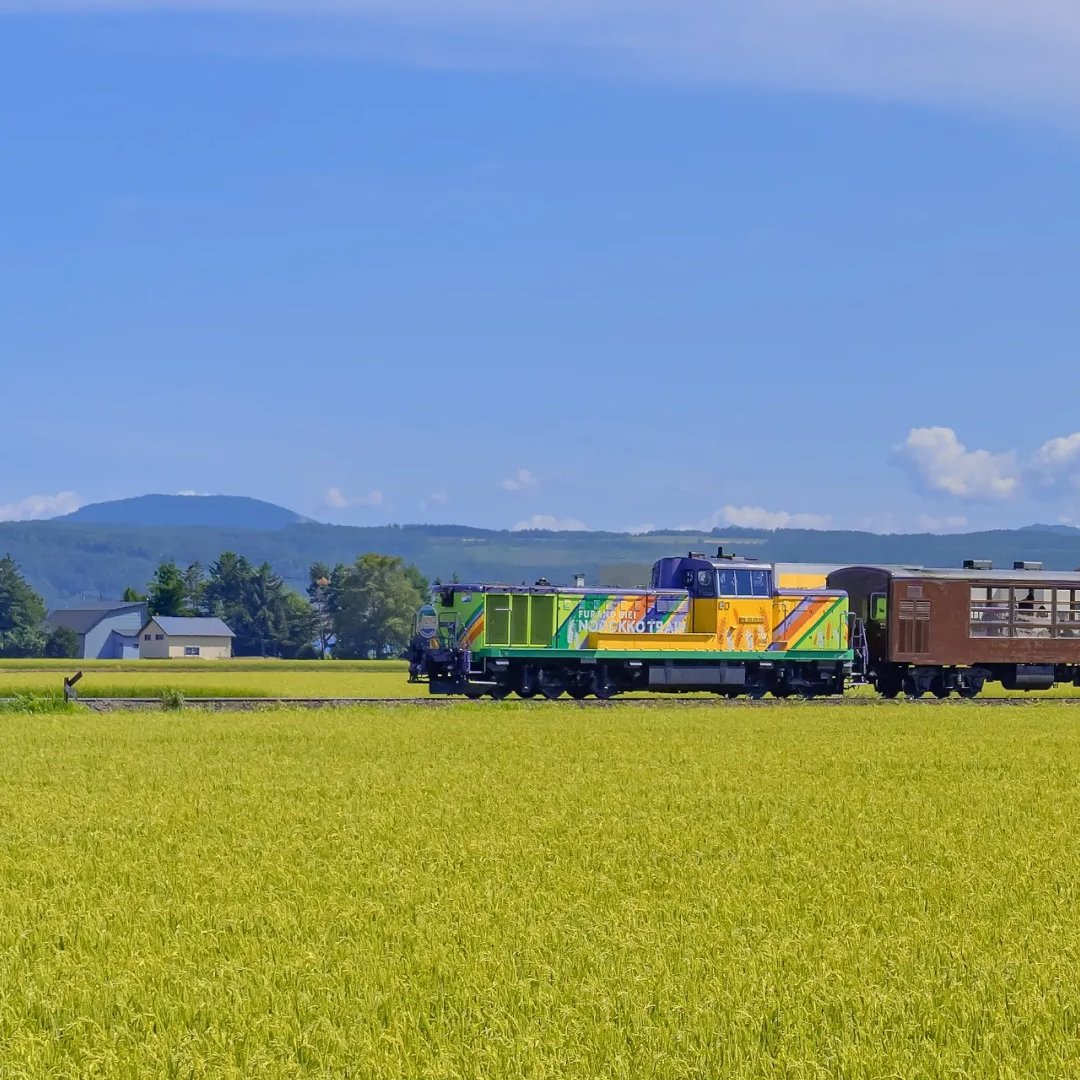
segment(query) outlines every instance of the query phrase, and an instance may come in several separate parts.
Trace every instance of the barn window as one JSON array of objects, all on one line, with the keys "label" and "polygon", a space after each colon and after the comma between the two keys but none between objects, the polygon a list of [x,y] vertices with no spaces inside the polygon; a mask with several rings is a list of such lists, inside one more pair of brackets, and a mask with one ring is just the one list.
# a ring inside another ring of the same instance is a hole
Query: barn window
[{"label": "barn window", "polygon": [[200,647],[196,646],[184,646],[184,657],[196,657],[200,655]]}]

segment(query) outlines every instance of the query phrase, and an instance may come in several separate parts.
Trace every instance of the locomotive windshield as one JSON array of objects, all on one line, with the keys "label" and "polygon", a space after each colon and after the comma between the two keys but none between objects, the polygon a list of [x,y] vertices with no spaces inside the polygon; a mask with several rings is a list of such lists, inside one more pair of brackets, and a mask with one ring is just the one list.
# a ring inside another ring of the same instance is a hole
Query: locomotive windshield
[{"label": "locomotive windshield", "polygon": [[770,597],[772,593],[772,571],[765,568],[743,569],[731,567],[724,567],[719,570],[719,594],[723,597]]}]

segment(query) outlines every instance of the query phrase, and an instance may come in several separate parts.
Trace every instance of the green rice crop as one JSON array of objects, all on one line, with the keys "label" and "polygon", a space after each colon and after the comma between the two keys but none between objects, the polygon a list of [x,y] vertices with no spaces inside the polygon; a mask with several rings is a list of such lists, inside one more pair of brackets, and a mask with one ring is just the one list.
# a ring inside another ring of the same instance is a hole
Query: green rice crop
[{"label": "green rice crop", "polygon": [[0,1074],[7,1077],[479,1077],[1064,1077],[1080,1074],[1080,712],[1050,703],[1023,710],[862,708],[588,710],[469,705],[435,714],[370,708],[311,713],[3,716],[0,731]]}]

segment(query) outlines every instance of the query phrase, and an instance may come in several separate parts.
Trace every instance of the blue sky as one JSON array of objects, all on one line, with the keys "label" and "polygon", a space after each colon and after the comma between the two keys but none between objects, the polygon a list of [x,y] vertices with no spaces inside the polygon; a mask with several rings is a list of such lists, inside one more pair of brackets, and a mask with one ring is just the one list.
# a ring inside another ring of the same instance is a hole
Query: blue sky
[{"label": "blue sky", "polygon": [[1080,13],[1057,1],[891,0],[633,0],[426,0],[310,2],[0,2],[0,480],[0,518],[44,517],[85,502],[157,491],[251,494],[323,520],[354,524],[418,521],[615,528],[741,524],[944,530],[1080,519],[1080,417],[1076,408],[1080,267]]}]

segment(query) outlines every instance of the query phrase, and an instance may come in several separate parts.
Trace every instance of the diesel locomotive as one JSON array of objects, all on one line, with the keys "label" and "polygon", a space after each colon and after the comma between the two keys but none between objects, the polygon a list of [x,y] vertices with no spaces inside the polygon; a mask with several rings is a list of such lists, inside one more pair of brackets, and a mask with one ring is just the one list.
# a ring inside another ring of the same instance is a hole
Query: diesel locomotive
[{"label": "diesel locomotive", "polygon": [[836,567],[826,574],[820,587],[789,588],[776,566],[719,552],[713,558],[697,552],[656,562],[648,589],[616,589],[554,586],[542,580],[533,586],[447,584],[437,587],[434,601],[419,612],[411,659],[412,677],[428,680],[431,694],[472,697],[608,697],[628,691],[679,693],[707,691],[731,697],[840,695],[852,684],[868,684],[884,697],[977,696],[989,681],[1017,690],[1045,690],[1065,681],[1080,686],[1080,573],[1044,572],[1039,564],[1016,563],[1010,572],[972,561],[959,570],[872,566]]},{"label": "diesel locomotive", "polygon": [[542,581],[534,586],[440,585],[434,601],[419,613],[413,663],[414,676],[428,679],[431,693],[501,698],[513,693],[523,697],[609,697],[626,691],[681,692],[711,691],[728,696],[816,696],[842,693],[854,664],[847,593],[829,588],[793,589],[778,587],[773,565],[725,556],[721,549],[713,559],[697,552],[656,562],[648,589],[614,589],[554,586]]}]

